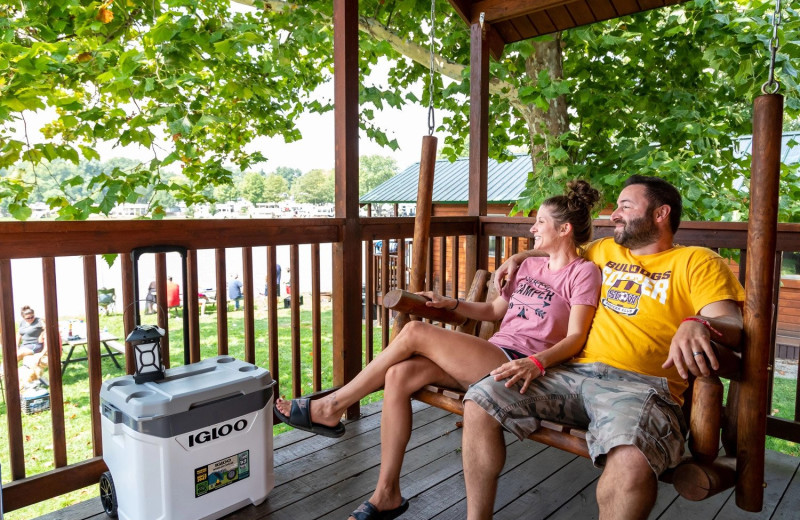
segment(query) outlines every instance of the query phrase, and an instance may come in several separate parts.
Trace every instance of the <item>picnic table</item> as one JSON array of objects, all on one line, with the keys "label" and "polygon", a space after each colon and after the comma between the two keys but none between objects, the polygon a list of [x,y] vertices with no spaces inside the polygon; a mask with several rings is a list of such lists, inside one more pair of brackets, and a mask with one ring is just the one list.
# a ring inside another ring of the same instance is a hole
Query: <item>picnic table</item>
[{"label": "picnic table", "polygon": [[[85,361],[89,358],[86,350],[87,338],[80,336],[74,336],[66,339],[64,343],[69,349],[66,359],[62,361],[62,374],[70,363]],[[100,332],[100,340],[106,352],[101,354],[101,357],[110,357],[118,369],[122,368],[115,356],[125,352],[125,347],[124,343],[120,342],[118,337],[108,332]],[[73,357],[74,351],[76,347],[83,347],[85,355],[82,357]]]}]

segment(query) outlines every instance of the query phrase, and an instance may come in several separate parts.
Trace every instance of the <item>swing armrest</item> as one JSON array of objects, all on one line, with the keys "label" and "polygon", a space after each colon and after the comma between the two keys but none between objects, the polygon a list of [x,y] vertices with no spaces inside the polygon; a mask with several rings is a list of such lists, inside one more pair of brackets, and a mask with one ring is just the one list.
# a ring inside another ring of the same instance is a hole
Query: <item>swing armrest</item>
[{"label": "swing armrest", "polygon": [[383,297],[383,306],[394,311],[410,314],[418,317],[457,326],[463,325],[467,320],[465,316],[455,311],[445,309],[425,306],[425,304],[428,300],[424,297],[404,290],[395,289],[390,291]]}]

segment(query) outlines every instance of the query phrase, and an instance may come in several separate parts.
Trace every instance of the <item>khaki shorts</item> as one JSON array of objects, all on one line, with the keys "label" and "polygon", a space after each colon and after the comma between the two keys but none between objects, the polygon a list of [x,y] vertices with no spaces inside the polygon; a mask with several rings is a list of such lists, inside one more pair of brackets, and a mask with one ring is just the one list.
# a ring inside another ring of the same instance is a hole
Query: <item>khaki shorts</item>
[{"label": "khaki shorts", "polygon": [[605,456],[616,446],[633,445],[643,453],[656,475],[660,475],[665,469],[676,466],[682,459],[687,428],[681,409],[670,396],[666,379],[617,369],[601,363],[584,364],[571,363],[548,369],[546,376],[534,380],[525,394],[520,394],[520,383],[506,389],[503,381],[495,381],[491,375],[471,385],[464,399],[474,401],[502,424],[504,428],[513,433],[522,440],[538,428],[540,418],[588,430],[586,438],[591,458],[596,466],[601,467],[605,464]]}]

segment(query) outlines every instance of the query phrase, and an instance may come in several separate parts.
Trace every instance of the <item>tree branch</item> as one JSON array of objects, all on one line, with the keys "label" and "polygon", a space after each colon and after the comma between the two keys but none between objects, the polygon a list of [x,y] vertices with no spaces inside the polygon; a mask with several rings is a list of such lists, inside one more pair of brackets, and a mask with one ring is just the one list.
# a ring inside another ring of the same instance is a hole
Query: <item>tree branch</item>
[{"label": "tree branch", "polygon": [[[359,17],[359,30],[369,35],[373,38],[386,41],[398,53],[427,68],[430,64],[430,52],[428,48],[403,38],[387,29],[377,19],[365,17]],[[492,78],[489,85],[490,93],[508,100],[520,113],[525,114],[526,105],[520,103],[516,87],[511,84],[496,78]],[[440,55],[434,55],[434,69],[442,75],[460,83],[466,66],[448,60]],[[294,3],[279,1],[269,1],[267,5],[275,12],[290,11],[298,6]],[[254,0],[230,0],[242,5],[252,6]]]}]

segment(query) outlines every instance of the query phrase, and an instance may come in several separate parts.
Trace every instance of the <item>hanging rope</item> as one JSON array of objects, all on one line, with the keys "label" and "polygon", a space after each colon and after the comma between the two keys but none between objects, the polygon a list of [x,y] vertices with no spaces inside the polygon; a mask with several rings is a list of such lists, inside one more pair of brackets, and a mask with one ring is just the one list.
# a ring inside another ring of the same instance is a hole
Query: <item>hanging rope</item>
[{"label": "hanging rope", "polygon": [[770,41],[770,52],[771,54],[769,66],[769,74],[768,81],[762,85],[761,89],[763,94],[775,94],[780,88],[780,83],[775,79],[774,74],[776,55],[779,45],[778,28],[781,22],[781,0],[776,0],[776,6],[772,21],[772,35]]},{"label": "hanging rope", "polygon": [[428,135],[433,135],[435,124],[435,118],[433,101],[434,89],[434,74],[435,62],[434,53],[435,31],[435,0],[431,0],[430,33],[430,63],[429,72],[430,76],[429,81],[429,97],[428,120]]}]

